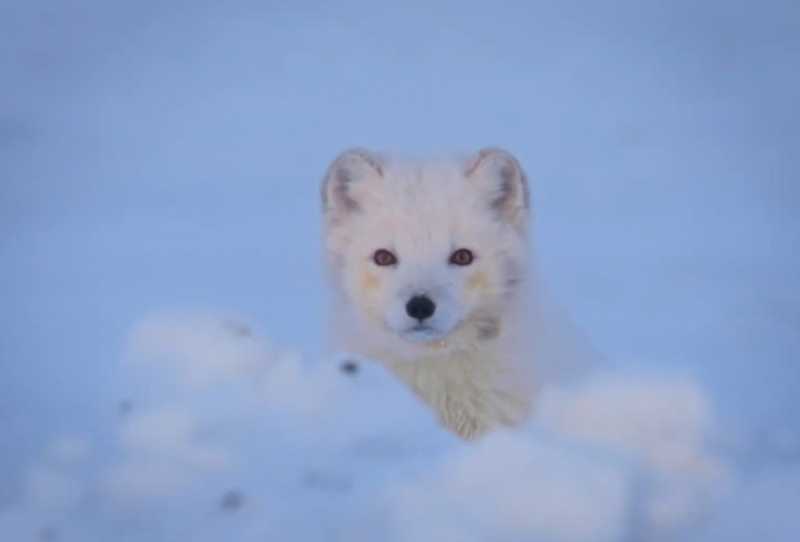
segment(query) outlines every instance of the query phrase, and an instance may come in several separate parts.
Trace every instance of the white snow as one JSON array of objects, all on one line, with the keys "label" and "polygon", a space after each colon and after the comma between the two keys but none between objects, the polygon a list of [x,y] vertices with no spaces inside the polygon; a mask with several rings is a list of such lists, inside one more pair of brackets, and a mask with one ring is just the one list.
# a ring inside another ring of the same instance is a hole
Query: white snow
[{"label": "white snow", "polygon": [[[499,432],[474,444],[464,443],[440,428],[429,411],[398,382],[373,362],[351,358],[313,362],[268,346],[268,342],[229,318],[185,313],[181,316],[156,314],[135,325],[119,378],[158,384],[163,391],[155,393],[152,386],[129,390],[130,409],[112,430],[110,443],[71,439],[105,451],[87,478],[80,465],[91,461],[83,454],[72,453],[70,462],[36,464],[30,476],[31,500],[6,515],[6,527],[21,537],[29,525],[14,529],[14,518],[29,515],[31,505],[55,518],[62,535],[104,539],[118,522],[128,523],[127,537],[165,541],[178,532],[200,542],[219,536],[212,519],[225,513],[246,515],[246,521],[231,523],[229,536],[257,539],[267,533],[299,533],[311,538],[423,540],[499,540],[612,541],[635,535],[659,539],[697,526],[729,488],[729,465],[710,445],[716,419],[706,394],[690,379],[620,374],[607,370],[573,384],[545,387],[537,416],[526,429]],[[235,510],[221,504],[229,491],[240,495]],[[216,378],[196,377],[218,373],[224,365],[232,368]],[[61,439],[52,448],[68,448]]]}]

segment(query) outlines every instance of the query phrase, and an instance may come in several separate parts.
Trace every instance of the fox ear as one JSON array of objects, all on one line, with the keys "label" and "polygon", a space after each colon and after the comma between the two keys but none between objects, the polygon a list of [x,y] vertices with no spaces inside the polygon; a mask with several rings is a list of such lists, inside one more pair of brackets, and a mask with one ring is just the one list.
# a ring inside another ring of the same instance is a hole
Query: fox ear
[{"label": "fox ear", "polygon": [[519,229],[524,230],[529,208],[529,190],[526,176],[519,163],[515,157],[506,151],[498,148],[486,148],[481,150],[467,164],[465,175],[474,185],[484,192],[491,207],[499,216]]},{"label": "fox ear", "polygon": [[327,217],[332,220],[337,220],[350,213],[358,211],[360,207],[358,185],[369,177],[383,177],[383,169],[380,158],[375,154],[362,148],[352,148],[341,153],[330,165],[325,175],[321,189],[323,209]]}]

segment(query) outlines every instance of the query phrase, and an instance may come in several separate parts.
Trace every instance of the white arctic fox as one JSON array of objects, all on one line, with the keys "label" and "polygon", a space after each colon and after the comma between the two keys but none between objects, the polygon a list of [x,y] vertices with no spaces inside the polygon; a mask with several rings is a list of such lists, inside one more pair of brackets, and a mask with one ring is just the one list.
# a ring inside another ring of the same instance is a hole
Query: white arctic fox
[{"label": "white arctic fox", "polygon": [[437,413],[445,426],[464,438],[474,438],[497,426],[514,426],[525,419],[530,409],[532,388],[528,373],[529,362],[520,346],[525,319],[521,318],[528,256],[527,228],[529,201],[527,179],[518,162],[509,152],[486,148],[467,160],[405,162],[360,149],[351,149],[341,154],[329,167],[322,186],[327,252],[334,279],[342,296],[335,308],[340,347],[380,362],[410,386]]}]

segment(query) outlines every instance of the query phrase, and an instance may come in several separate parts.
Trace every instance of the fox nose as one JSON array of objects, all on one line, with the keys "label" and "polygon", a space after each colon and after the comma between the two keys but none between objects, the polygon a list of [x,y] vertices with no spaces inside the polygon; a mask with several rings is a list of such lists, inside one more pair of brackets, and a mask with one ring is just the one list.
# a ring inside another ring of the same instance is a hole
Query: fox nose
[{"label": "fox nose", "polygon": [[434,302],[426,295],[416,295],[407,302],[406,311],[409,316],[420,321],[420,322],[430,317],[434,314],[436,306]]}]

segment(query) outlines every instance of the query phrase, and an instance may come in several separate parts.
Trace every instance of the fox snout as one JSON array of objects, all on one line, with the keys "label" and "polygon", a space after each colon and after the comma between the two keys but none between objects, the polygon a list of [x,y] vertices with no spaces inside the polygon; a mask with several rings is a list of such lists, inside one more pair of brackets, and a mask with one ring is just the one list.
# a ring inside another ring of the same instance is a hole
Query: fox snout
[{"label": "fox snout", "polygon": [[426,295],[415,295],[409,299],[406,305],[406,312],[408,316],[417,320],[421,323],[425,320],[429,318],[435,313],[436,305],[432,299]]}]

